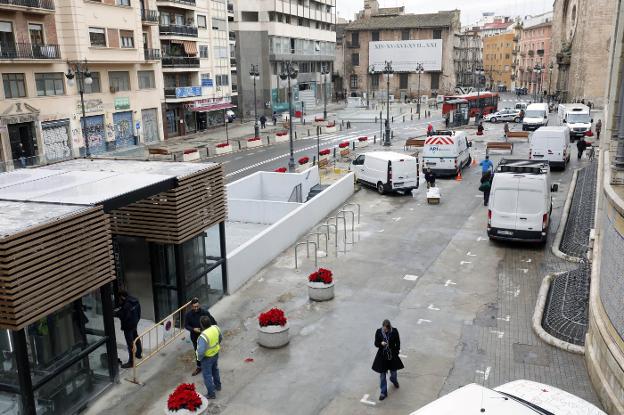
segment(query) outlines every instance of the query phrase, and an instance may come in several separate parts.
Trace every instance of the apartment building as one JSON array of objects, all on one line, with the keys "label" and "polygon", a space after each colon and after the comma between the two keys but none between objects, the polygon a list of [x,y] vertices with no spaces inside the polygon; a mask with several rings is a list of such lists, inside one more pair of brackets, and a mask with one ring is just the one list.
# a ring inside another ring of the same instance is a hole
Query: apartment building
[{"label": "apartment building", "polygon": [[[287,83],[279,80],[279,75],[285,68],[285,62],[291,62],[298,67],[298,79],[292,80],[293,92],[293,100],[298,109],[303,104],[305,109],[310,109],[322,103],[324,83],[328,101],[333,94],[330,74],[334,72],[334,67],[336,36],[334,26],[336,22],[336,0],[312,0],[252,2],[245,0],[234,0],[234,20],[233,29],[236,39],[236,49],[235,56],[238,67],[237,86],[239,95],[238,100],[241,114],[246,117],[253,116],[256,106],[259,114],[271,115],[273,111],[280,113],[288,110]],[[251,65],[258,65],[260,77],[256,82],[256,101],[254,104],[254,90],[253,81],[249,75]],[[320,75],[325,70],[329,75]]]},{"label": "apartment building", "polygon": [[[0,74],[2,81],[0,108],[0,171],[71,158],[86,153],[83,131],[83,107],[79,92],[83,84],[85,117],[84,121],[90,155],[163,139],[163,134],[159,108],[163,90],[160,75],[160,58],[156,16],[149,12],[150,1],[112,0],[90,1],[78,0],[11,0],[0,3]],[[88,82],[82,83],[81,72],[75,73],[77,62],[88,75]],[[73,83],[65,76],[69,69],[74,75]]]},{"label": "apartment building", "polygon": [[459,41],[459,45],[455,50],[455,62],[457,86],[465,88],[477,86],[477,70],[483,67],[483,42],[478,29],[476,30],[467,30],[456,35]]},{"label": "apartment building", "polygon": [[162,51],[162,68],[164,84],[163,119],[165,138],[188,135],[224,123],[224,111],[233,107],[231,103],[231,70],[228,14],[230,14],[226,0],[157,0],[158,5],[160,40]]},{"label": "apartment building", "polygon": [[516,46],[518,39],[515,33],[511,32],[485,37],[483,40],[483,55],[484,71],[487,85],[490,89],[500,91],[507,90],[511,90],[512,86],[513,64],[513,52]]},{"label": "apartment building", "polygon": [[[551,55],[552,21],[553,11],[525,19],[522,28],[519,33],[520,39],[517,50],[518,57],[516,73],[517,85],[527,89],[530,94],[534,94],[539,86],[540,90],[536,92],[547,91],[554,92],[554,85],[550,85],[552,81],[550,64],[552,64]],[[540,67],[539,71],[534,70]]]}]

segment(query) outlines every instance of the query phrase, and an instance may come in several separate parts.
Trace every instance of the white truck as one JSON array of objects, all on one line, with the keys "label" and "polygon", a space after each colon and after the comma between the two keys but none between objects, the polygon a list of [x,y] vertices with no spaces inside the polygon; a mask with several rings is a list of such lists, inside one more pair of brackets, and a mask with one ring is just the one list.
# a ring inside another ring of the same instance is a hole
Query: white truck
[{"label": "white truck", "polygon": [[593,121],[589,107],[582,104],[560,104],[558,107],[558,117],[561,124],[567,126],[570,130],[570,134],[572,138],[582,138],[587,132],[591,130]]},{"label": "white truck", "polygon": [[430,168],[437,176],[448,175],[457,175],[464,167],[469,166],[472,160],[469,149],[473,145],[468,141],[466,132],[444,131],[437,131],[434,135],[426,138],[423,149],[422,155],[424,168]]}]

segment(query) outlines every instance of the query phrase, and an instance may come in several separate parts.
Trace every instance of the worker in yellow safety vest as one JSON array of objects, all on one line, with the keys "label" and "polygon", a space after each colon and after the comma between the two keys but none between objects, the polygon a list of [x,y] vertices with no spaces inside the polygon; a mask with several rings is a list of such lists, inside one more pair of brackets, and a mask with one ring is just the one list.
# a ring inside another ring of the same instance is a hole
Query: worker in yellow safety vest
[{"label": "worker in yellow safety vest", "polygon": [[218,363],[219,352],[221,347],[222,335],[218,325],[213,325],[211,319],[204,315],[200,320],[202,331],[198,339],[196,352],[197,358],[201,365],[201,370],[207,390],[207,399],[216,399],[216,391],[221,391],[221,384]]}]

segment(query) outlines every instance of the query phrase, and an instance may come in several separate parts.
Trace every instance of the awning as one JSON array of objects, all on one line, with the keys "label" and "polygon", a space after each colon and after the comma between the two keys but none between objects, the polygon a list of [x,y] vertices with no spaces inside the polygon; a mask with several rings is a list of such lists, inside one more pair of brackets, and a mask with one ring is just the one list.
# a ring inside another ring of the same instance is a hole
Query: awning
[{"label": "awning", "polygon": [[197,55],[198,51],[196,42],[187,41],[183,41],[183,44],[185,52],[189,55]]},{"label": "awning", "polygon": [[209,112],[221,110],[225,110],[233,108],[236,108],[236,106],[231,104],[232,103],[222,103],[218,104],[211,104],[194,107],[189,108],[191,111],[200,112]]}]

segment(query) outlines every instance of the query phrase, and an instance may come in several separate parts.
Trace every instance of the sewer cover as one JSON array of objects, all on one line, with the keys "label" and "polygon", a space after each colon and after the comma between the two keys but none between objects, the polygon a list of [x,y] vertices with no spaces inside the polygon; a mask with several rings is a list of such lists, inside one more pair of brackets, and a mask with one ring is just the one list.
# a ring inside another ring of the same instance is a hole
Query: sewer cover
[{"label": "sewer cover", "polygon": [[482,327],[497,327],[498,306],[493,303],[489,303],[484,306],[477,314],[474,321],[475,325]]},{"label": "sewer cover", "polygon": [[517,363],[529,364],[541,366],[550,366],[551,360],[551,352],[547,349],[537,346],[525,345],[527,344],[513,343],[513,349],[514,361]]}]

